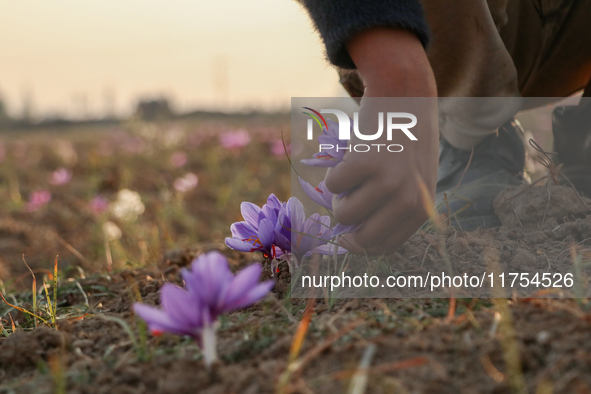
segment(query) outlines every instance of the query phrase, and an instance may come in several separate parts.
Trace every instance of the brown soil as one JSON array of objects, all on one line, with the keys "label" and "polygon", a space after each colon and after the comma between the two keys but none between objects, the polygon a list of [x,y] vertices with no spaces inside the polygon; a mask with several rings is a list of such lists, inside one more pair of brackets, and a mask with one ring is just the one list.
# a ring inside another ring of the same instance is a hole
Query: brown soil
[{"label": "brown soil", "polygon": [[[495,202],[495,210],[503,223],[502,227],[465,232],[450,226],[441,233],[416,233],[391,258],[368,260],[364,257],[353,258],[346,273],[350,276],[368,274],[378,276],[383,284],[389,275],[420,276],[425,280],[425,288],[413,286],[404,288],[372,287],[349,288],[342,290],[338,297],[450,297],[450,289],[439,289],[433,292],[429,289],[430,276],[450,272],[442,251],[448,254],[453,275],[460,276],[466,275],[485,279],[483,286],[474,288],[462,286],[454,291],[453,297],[529,297],[533,295],[553,297],[574,296],[591,296],[591,289],[587,284],[591,275],[591,267],[583,265],[580,273],[574,274],[573,252],[586,257],[591,247],[591,200],[580,196],[570,187],[553,185],[550,190],[552,194],[548,205],[548,186],[520,186],[504,190]],[[531,284],[526,287],[508,285],[516,274],[524,273],[531,279],[537,274],[539,280],[545,272],[551,275],[552,280],[550,288],[537,284]],[[566,274],[572,274],[575,281],[584,284],[578,289],[565,286],[564,279]],[[311,289],[295,288],[293,293],[302,297],[310,293]],[[495,271],[495,286],[491,289],[488,275]],[[505,273],[505,287],[500,289],[499,273]],[[323,297],[322,289],[314,289],[316,297]],[[328,274],[340,275],[336,266],[337,271]]]},{"label": "brown soil", "polygon": [[[528,392],[591,393],[591,342],[587,340],[591,327],[591,316],[584,301],[525,298],[508,301],[510,316],[485,300],[459,299],[454,317],[448,319],[449,299],[340,299],[330,306],[321,297],[317,302],[311,325],[302,349],[299,368],[286,376],[290,347],[306,303],[302,299],[282,300],[290,286],[287,266],[282,264],[276,291],[257,305],[224,317],[218,337],[220,361],[209,373],[205,368],[198,348],[191,340],[170,336],[148,337],[148,357],[140,361],[128,335],[117,322],[106,320],[105,315],[121,318],[137,332],[137,322],[129,310],[135,298],[132,290],[136,285],[145,303],[158,304],[160,286],[165,282],[180,283],[180,271],[198,251],[185,250],[168,253],[159,266],[78,280],[86,290],[106,286],[113,294],[87,292],[91,309],[86,317],[61,321],[58,331],[44,326],[27,332],[19,331],[0,341],[0,392],[29,393],[52,393],[62,380],[70,393],[271,393],[275,392],[320,393],[348,392],[353,372],[368,349],[376,345],[365,393],[512,393],[522,378]],[[571,245],[575,245],[582,254],[591,243],[591,217],[579,198],[566,188],[553,186],[549,205],[547,186],[507,190],[497,201],[496,208],[504,227],[465,233],[448,228],[443,238],[453,264],[467,271],[482,272],[492,254],[515,271],[530,272],[572,266]],[[434,234],[418,234],[406,243],[393,260],[398,270],[432,269],[442,264],[436,249],[439,240]],[[227,252],[231,262],[239,269],[251,256],[235,252]],[[83,302],[81,294],[70,294],[61,302],[75,305]],[[25,317],[12,313],[17,322]],[[495,315],[499,310],[502,316],[499,323]]]}]

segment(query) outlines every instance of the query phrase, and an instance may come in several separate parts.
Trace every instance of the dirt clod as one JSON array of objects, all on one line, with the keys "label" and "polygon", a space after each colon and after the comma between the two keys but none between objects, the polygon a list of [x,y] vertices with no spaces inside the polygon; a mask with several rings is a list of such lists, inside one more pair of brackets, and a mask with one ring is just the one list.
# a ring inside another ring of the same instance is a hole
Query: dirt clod
[{"label": "dirt clod", "polygon": [[591,199],[581,196],[571,187],[549,184],[552,186],[545,186],[533,187],[529,185],[522,185],[509,188],[501,192],[494,203],[495,212],[505,227],[535,228],[544,224],[550,219],[554,219],[559,223],[586,216],[591,213]]}]

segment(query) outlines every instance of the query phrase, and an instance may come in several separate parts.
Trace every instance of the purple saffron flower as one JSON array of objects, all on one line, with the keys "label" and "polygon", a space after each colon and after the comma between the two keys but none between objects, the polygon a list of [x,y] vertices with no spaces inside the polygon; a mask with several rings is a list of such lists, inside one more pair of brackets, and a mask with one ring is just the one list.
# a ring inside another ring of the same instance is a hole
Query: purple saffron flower
[{"label": "purple saffron flower", "polygon": [[[284,206],[279,218],[279,223],[283,223],[282,227],[287,227],[286,224],[289,223],[289,235],[286,236],[278,231],[275,232],[276,242],[281,249],[290,252],[296,258],[297,262],[301,262],[302,258],[309,256],[314,253],[325,254],[333,254],[336,246],[332,244],[326,244],[332,239],[332,230],[330,226],[330,216],[322,216],[316,213],[307,218],[302,204],[296,197],[292,197]],[[345,253],[347,249],[339,248],[338,253]]]},{"label": "purple saffron flower", "polygon": [[332,211],[332,200],[333,194],[326,187],[324,181],[321,181],[316,189],[310,184],[299,177],[300,184],[308,196],[315,202],[321,206],[327,209]]},{"label": "purple saffron flower", "polygon": [[[304,159],[300,161],[307,165],[321,167],[334,167],[342,161],[348,146],[348,140],[340,140],[338,129],[339,127],[337,123],[329,119],[328,122],[328,129],[325,127],[322,128],[323,134],[318,137],[319,144],[327,145],[331,145],[333,148],[327,148],[313,155],[313,159]],[[354,123],[351,120],[351,129]]]},{"label": "purple saffron flower", "polygon": [[[333,145],[333,147],[322,151],[313,155],[313,159],[306,159],[300,161],[303,163],[311,166],[326,167],[333,167],[337,165],[342,161],[348,146],[348,141],[339,139],[338,124],[330,119],[328,121],[328,129],[323,126],[323,134],[318,137],[319,144]],[[333,194],[325,186],[323,181],[315,189],[307,182],[300,178],[300,183],[306,193],[313,201],[331,211],[332,211],[332,200]],[[334,227],[332,235],[334,237],[347,233],[352,233],[356,231],[361,227],[362,223],[346,226],[339,223]],[[349,194],[350,190],[345,192],[341,193],[336,197],[341,198]],[[349,126],[353,129],[353,120]]]},{"label": "purple saffron flower", "polygon": [[231,225],[232,238],[225,238],[226,245],[233,249],[248,252],[261,251],[267,256],[276,257],[278,250],[274,247],[275,241],[274,231],[276,230],[278,218],[282,205],[273,193],[268,198],[267,203],[262,208],[250,202],[243,202],[241,205],[241,212],[245,221],[237,222]]},{"label": "purple saffron flower", "polygon": [[182,273],[185,284],[185,289],[169,284],[164,285],[161,290],[161,309],[138,303],[134,303],[134,310],[147,324],[152,334],[157,335],[165,332],[181,335],[188,335],[197,340],[202,348],[207,367],[217,358],[215,341],[216,321],[221,314],[253,304],[266,296],[274,285],[273,281],[258,282],[263,268],[257,263],[250,266],[235,275],[230,271],[227,259],[220,252],[210,252],[195,259],[192,263],[190,270],[185,269]]},{"label": "purple saffron flower", "polygon": [[208,312],[210,317],[214,320],[221,314],[253,304],[268,294],[275,282],[271,280],[259,283],[262,270],[261,264],[255,263],[241,271],[237,275],[233,275],[229,267],[226,257],[219,252],[215,251],[201,256],[193,261],[190,270],[184,268],[182,275],[188,289],[196,294]]},{"label": "purple saffron flower", "polygon": [[201,333],[205,321],[211,321],[210,316],[206,316],[208,312],[202,305],[199,299],[192,292],[174,285],[167,283],[162,286],[160,297],[162,309],[155,308],[145,304],[139,303],[134,303],[134,310],[148,325],[149,329],[153,335],[160,335],[165,332],[180,335],[187,335],[192,336],[195,340],[200,340]]},{"label": "purple saffron flower", "polygon": [[69,170],[65,168],[61,167],[52,173],[49,178],[49,182],[53,185],[64,185],[70,182],[70,181],[72,177],[72,172]]},{"label": "purple saffron flower", "polygon": [[51,193],[45,189],[40,191],[36,191],[30,194],[29,200],[25,206],[25,211],[30,212],[37,211],[45,205],[51,200]]}]

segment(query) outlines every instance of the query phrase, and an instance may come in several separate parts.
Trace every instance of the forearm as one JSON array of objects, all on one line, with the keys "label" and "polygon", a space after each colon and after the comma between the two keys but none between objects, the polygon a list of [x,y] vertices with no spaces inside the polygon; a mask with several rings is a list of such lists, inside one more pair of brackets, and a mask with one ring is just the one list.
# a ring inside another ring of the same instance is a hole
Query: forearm
[{"label": "forearm", "polygon": [[412,33],[402,29],[388,28],[374,28],[359,33],[347,42],[347,49],[365,84],[365,97],[437,97],[437,91],[433,73],[422,44],[418,38]]}]

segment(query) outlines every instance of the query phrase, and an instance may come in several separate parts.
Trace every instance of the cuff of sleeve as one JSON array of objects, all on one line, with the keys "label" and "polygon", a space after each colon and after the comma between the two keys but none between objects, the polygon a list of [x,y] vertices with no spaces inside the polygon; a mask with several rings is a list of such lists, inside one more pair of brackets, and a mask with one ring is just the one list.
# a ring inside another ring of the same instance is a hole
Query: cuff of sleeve
[{"label": "cuff of sleeve", "polygon": [[370,1],[348,0],[302,0],[323,39],[326,49],[328,59],[335,65],[347,69],[355,69],[356,67],[345,46],[346,42],[359,32],[372,28],[381,27],[389,27],[402,28],[413,32],[419,39],[425,48],[429,43],[429,33],[421,5],[419,0],[374,0]]}]

